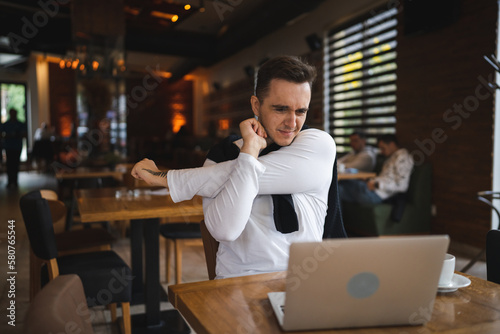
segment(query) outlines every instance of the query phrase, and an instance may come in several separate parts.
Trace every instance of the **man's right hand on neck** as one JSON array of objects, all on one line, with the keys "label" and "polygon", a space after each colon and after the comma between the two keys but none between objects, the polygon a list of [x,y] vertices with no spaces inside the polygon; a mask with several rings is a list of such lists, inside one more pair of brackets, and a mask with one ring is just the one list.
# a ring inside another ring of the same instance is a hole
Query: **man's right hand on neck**
[{"label": "man's right hand on neck", "polygon": [[267,134],[263,126],[259,121],[254,118],[250,118],[240,123],[240,131],[243,138],[243,145],[240,151],[241,152],[249,154],[257,158],[261,150],[267,146],[266,137],[267,139]]}]

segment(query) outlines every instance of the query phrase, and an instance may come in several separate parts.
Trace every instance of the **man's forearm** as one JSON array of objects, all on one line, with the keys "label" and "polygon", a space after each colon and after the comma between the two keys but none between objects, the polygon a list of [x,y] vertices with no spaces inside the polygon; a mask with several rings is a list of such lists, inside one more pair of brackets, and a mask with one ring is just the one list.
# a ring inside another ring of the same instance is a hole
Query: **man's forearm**
[{"label": "man's forearm", "polygon": [[144,171],[154,176],[155,176],[154,181],[154,185],[166,187],[168,189],[167,173],[169,172],[165,171],[156,171],[156,172],[150,169],[144,168],[143,169]]},{"label": "man's forearm", "polygon": [[208,160],[203,167],[187,169],[173,170],[169,171],[168,178],[170,186],[170,193],[173,201],[178,202],[190,199],[196,195],[211,198],[215,197],[220,191],[229,178],[229,176],[233,170],[236,160],[231,160],[216,164]]}]

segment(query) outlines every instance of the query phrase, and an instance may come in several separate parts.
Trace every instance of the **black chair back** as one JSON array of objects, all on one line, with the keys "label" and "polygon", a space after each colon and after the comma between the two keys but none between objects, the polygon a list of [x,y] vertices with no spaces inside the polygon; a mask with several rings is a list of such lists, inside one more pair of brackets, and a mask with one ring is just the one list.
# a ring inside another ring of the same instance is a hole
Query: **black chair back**
[{"label": "black chair back", "polygon": [[486,250],[487,278],[488,281],[494,282],[500,285],[500,230],[491,230],[487,233]]},{"label": "black chair back", "polygon": [[23,218],[26,228],[31,247],[35,255],[40,258],[45,260],[49,260],[57,257],[58,256],[53,225],[50,209],[47,200],[41,197],[40,191],[36,190],[23,195],[20,200],[20,206]]}]

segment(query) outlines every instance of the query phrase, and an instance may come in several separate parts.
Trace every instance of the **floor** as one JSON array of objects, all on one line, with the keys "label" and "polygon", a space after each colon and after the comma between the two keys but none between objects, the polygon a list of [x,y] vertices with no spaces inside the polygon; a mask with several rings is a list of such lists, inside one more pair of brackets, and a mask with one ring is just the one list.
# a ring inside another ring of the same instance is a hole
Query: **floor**
[{"label": "floor", "polygon": [[[28,276],[29,272],[28,259],[29,246],[18,203],[21,195],[31,190],[38,189],[57,189],[57,182],[53,177],[35,172],[20,172],[19,189],[6,189],[6,174],[0,174],[0,245],[0,304],[0,333],[22,333],[24,319],[29,303],[29,293]],[[193,246],[186,249],[183,262],[183,282],[189,282],[199,281],[208,279],[202,246]],[[16,283],[15,298],[8,298],[7,273],[7,262],[8,258],[7,249],[7,226],[12,219],[16,233],[15,255],[17,275],[15,275]],[[117,327],[109,322],[109,312],[103,308],[93,308],[95,317],[93,323],[96,333],[119,333]],[[113,245],[113,249],[128,262],[130,258],[129,238],[121,237],[118,224],[113,230],[118,238],[117,242]],[[468,249],[464,252],[462,247],[453,243],[450,252],[458,257],[456,267],[458,271],[465,266],[476,250]],[[5,311],[12,299],[16,303],[16,327],[8,326]],[[165,241],[160,237],[160,268],[162,285],[166,290],[165,275]],[[479,261],[466,273],[486,279],[486,266],[484,261]],[[142,306],[131,306],[131,314],[145,312]],[[169,302],[162,302],[161,309],[168,309],[173,308]]]}]

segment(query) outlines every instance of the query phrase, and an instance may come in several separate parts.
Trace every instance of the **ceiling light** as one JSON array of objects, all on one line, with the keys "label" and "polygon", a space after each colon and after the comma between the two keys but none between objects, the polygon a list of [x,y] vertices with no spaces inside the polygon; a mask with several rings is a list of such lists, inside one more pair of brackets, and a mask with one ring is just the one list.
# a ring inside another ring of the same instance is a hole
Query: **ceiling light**
[{"label": "ceiling light", "polygon": [[190,4],[186,4],[184,7],[184,8],[186,11],[191,9],[191,5]]},{"label": "ceiling light", "polygon": [[173,20],[173,17],[178,15],[176,15],[168,13],[166,13],[158,11],[151,11],[150,14],[151,16],[163,19],[169,20]]}]

